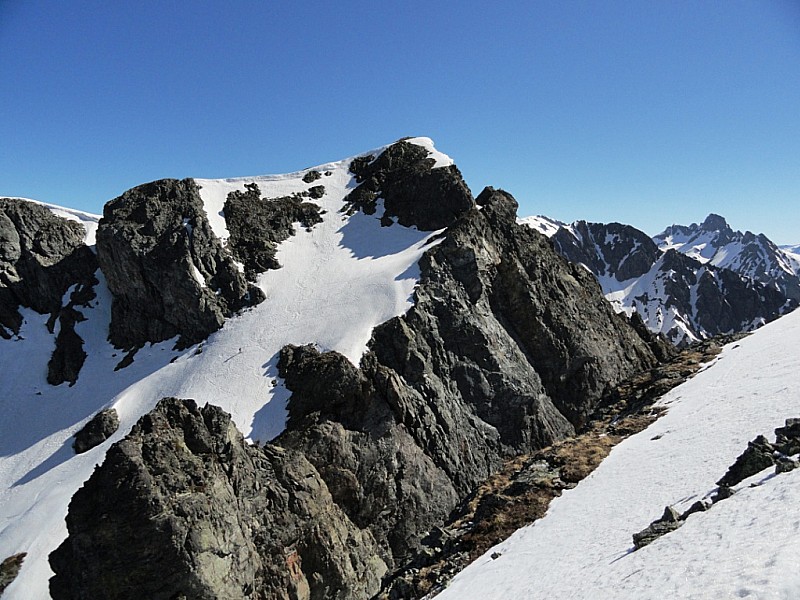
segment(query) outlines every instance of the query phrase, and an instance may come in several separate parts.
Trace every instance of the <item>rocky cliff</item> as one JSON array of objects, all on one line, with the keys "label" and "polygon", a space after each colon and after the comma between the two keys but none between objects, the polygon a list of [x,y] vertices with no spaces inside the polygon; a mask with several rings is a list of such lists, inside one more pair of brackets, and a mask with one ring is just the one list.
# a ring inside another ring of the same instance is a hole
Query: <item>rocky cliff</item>
[{"label": "rocky cliff", "polygon": [[[517,204],[508,193],[487,188],[474,201],[455,167],[436,169],[426,156],[400,142],[380,156],[356,160],[350,167],[362,184],[351,192],[346,209],[374,212],[383,199],[385,226],[447,229],[423,257],[412,309],[376,328],[359,368],[336,352],[321,352],[312,346],[286,346],[277,366],[290,392],[287,430],[264,449],[245,445],[226,415],[211,406],[199,409],[188,401],[165,400],[110,451],[104,463],[71,501],[68,519],[69,537],[51,557],[53,598],[136,597],[368,598],[380,592],[382,578],[411,559],[427,532],[443,522],[459,501],[509,457],[572,435],[586,420],[604,392],[628,376],[656,365],[646,332],[639,333],[605,301],[592,275],[558,256],[544,237],[515,223]],[[105,211],[104,244],[119,236],[143,252],[120,251],[113,261],[154,269],[162,252],[180,263],[193,257],[186,225],[204,227],[188,201],[162,218],[155,214],[149,200],[170,193],[189,199],[193,194],[190,182],[169,182],[138,190]],[[148,334],[178,332],[191,339],[195,326],[181,330],[166,310],[151,316],[157,323]],[[145,314],[123,298],[115,312],[142,324]],[[143,339],[136,329],[117,323],[115,335],[122,344]],[[191,306],[203,305],[202,285],[188,296]],[[156,232],[138,242],[136,230]],[[100,264],[113,255],[106,249]]]},{"label": "rocky cliff", "polygon": [[191,179],[179,180],[162,180],[139,186],[106,204],[97,233],[97,257],[113,297],[112,314],[109,337],[116,347],[129,349],[179,336],[178,347],[184,347],[200,341],[221,327],[227,317],[237,310],[263,300],[263,293],[249,284],[210,227],[196,184]]},{"label": "rocky cliff", "polygon": [[85,230],[80,223],[57,216],[43,205],[18,199],[0,198],[0,337],[8,339],[19,333],[22,322],[20,307],[30,308],[39,313],[49,315],[47,326],[51,334],[58,328],[55,346],[48,368],[48,382],[55,385],[66,382],[75,383],[86,356],[83,347],[83,341],[75,331],[75,324],[84,318],[78,308],[87,306],[95,295],[97,260],[91,249],[84,244]]}]

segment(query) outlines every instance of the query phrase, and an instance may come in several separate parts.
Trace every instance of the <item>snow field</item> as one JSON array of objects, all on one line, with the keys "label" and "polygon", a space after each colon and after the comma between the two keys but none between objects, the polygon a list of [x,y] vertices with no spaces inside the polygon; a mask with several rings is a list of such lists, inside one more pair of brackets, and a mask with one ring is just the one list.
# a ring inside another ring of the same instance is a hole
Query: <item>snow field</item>
[{"label": "snow field", "polygon": [[[681,512],[716,489],[715,484],[751,440],[761,433],[774,440],[773,432],[787,418],[800,416],[800,310],[769,324],[739,342],[726,346],[721,355],[693,378],[671,391],[659,402],[670,410],[649,428],[619,444],[591,475],[553,501],[544,519],[519,531],[467,567],[438,598],[526,600],[555,598],[590,599],[732,598],[787,599],[800,597],[800,573],[795,566],[800,550],[800,470],[777,476],[759,475],[759,487],[745,487],[707,512],[691,515],[681,528],[632,553],[632,535],[660,517],[666,504]],[[502,554],[495,560],[490,559],[493,552]]]}]

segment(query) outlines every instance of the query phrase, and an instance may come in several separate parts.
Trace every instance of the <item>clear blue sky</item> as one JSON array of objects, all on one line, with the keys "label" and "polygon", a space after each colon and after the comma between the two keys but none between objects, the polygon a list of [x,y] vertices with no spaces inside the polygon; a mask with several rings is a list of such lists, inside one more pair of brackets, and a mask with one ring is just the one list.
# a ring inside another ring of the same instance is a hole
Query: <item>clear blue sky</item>
[{"label": "clear blue sky", "polygon": [[95,212],[130,186],[163,177],[227,177],[291,171],[358,153],[408,135],[427,135],[456,161],[475,194],[486,184],[510,190],[521,203],[521,214],[544,214],[561,220],[626,221],[654,235],[669,224],[701,221],[708,212],[722,213],[735,228],[762,231],[779,243],[800,243],[800,3],[796,0],[643,1],[359,2],[153,2],[0,0],[0,194],[30,197]]}]

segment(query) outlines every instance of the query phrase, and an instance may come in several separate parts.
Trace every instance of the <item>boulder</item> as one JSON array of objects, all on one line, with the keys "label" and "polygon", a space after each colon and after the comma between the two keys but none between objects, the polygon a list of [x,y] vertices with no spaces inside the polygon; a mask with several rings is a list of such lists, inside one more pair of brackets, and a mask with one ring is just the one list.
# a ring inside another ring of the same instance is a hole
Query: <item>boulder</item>
[{"label": "boulder", "polygon": [[100,410],[76,435],[73,444],[76,454],[81,454],[99,445],[116,432],[119,427],[119,420],[117,412],[114,408]]},{"label": "boulder", "polygon": [[732,487],[740,483],[745,479],[762,471],[774,465],[775,461],[774,455],[775,449],[767,440],[764,436],[760,435],[748,443],[748,447],[736,460],[726,473],[716,484],[720,486]]}]

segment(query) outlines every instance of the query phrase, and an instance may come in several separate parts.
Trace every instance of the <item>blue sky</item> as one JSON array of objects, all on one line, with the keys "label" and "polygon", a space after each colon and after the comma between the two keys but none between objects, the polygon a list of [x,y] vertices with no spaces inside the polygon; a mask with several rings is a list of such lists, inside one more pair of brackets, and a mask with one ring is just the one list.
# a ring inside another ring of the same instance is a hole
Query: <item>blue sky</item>
[{"label": "blue sky", "polygon": [[229,177],[291,171],[358,153],[408,135],[432,136],[438,148],[453,157],[476,195],[486,184],[507,189],[521,202],[520,215],[541,214],[564,220],[622,221],[654,234],[670,224],[701,221],[709,211],[725,215],[734,228],[763,232],[779,243],[800,243],[800,3],[795,0],[727,1],[441,2],[147,2],[0,0],[0,194],[30,197],[99,213],[107,200],[140,183],[164,177]]}]

